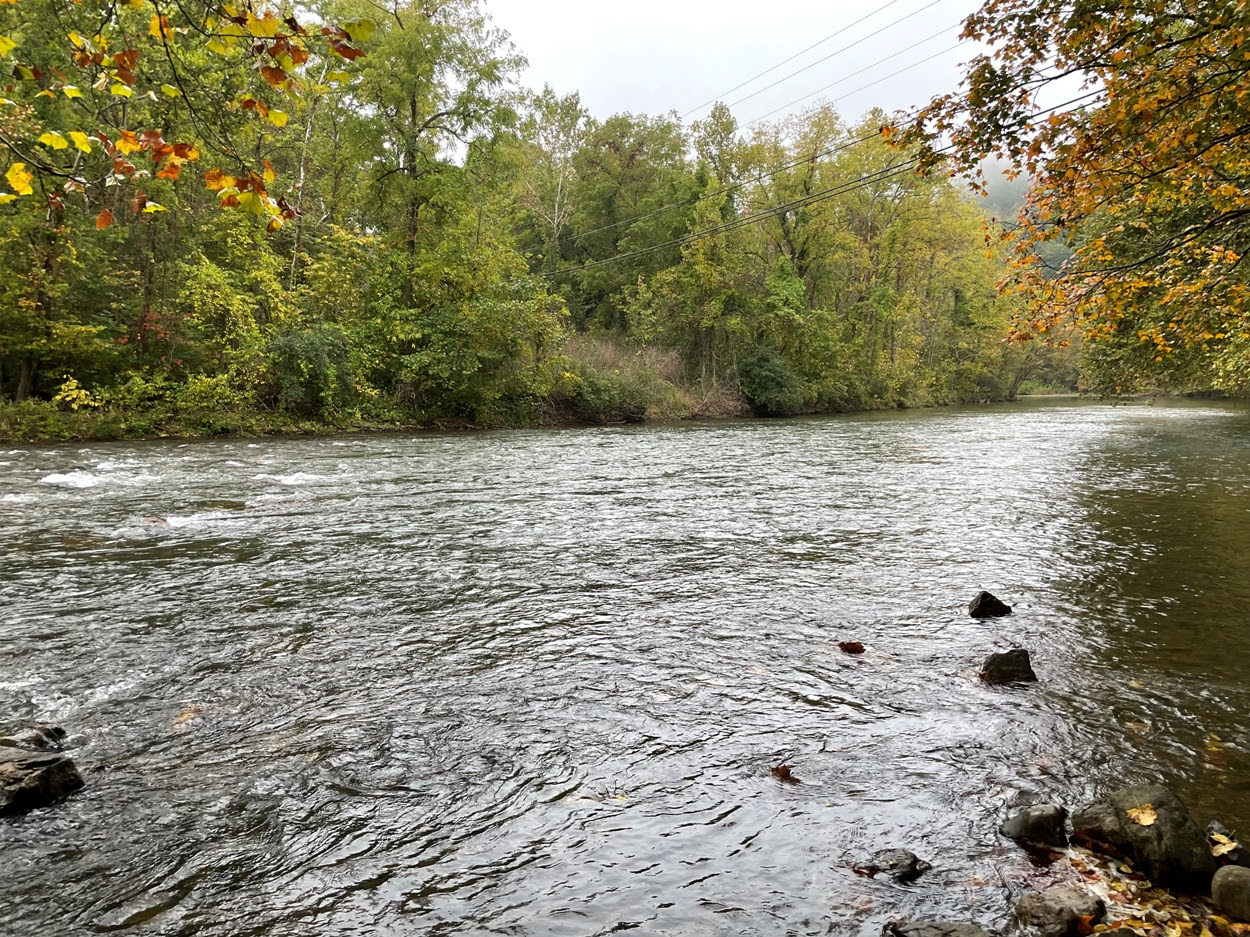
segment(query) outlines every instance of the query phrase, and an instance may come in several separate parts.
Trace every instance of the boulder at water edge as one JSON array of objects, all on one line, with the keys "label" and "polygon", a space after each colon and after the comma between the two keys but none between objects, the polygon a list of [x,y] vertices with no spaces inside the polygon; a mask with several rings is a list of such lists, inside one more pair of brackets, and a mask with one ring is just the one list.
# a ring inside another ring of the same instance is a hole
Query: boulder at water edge
[{"label": "boulder at water edge", "polygon": [[991,655],[985,661],[980,672],[980,679],[987,684],[996,685],[1029,682],[1036,682],[1038,678],[1031,667],[1029,652],[1023,649],[1015,649],[1010,651]]},{"label": "boulder at water edge", "polygon": [[1075,812],[1073,816],[1074,839],[1097,850],[1124,857],[1157,886],[1205,891],[1217,866],[1202,831],[1177,796],[1160,785],[1140,785],[1119,790]]},{"label": "boulder at water edge", "polygon": [[911,883],[932,868],[931,864],[919,858],[916,854],[904,849],[886,849],[874,853],[870,860],[855,866],[854,871],[872,878],[879,874],[884,873],[900,883]]},{"label": "boulder at water edge", "polygon": [[972,601],[969,605],[969,615],[974,618],[988,618],[1003,617],[1012,613],[1012,608],[989,592],[981,591]]},{"label": "boulder at water edge", "polygon": [[1018,841],[1062,848],[1067,845],[1066,829],[1067,811],[1061,806],[1053,804],[1040,804],[1024,808],[1004,822],[1000,827],[1000,834]]},{"label": "boulder at water edge", "polygon": [[1079,888],[1062,886],[1027,894],[1017,904],[1015,916],[1026,932],[1041,937],[1077,937],[1091,932],[1091,927],[1099,922],[1105,913],[1105,905],[1101,900]]},{"label": "boulder at water edge", "polygon": [[62,728],[52,724],[40,724],[5,737],[0,738],[0,746],[15,747],[44,751],[59,751],[63,741],[68,733]]},{"label": "boulder at water edge", "polygon": [[1237,922],[1250,923],[1250,869],[1234,865],[1221,867],[1216,873],[1212,883],[1212,896],[1214,904],[1228,917]]},{"label": "boulder at water edge", "polygon": [[883,934],[889,937],[991,937],[988,931],[975,924],[965,924],[950,922],[929,922],[921,921],[912,923],[898,922],[887,924]]},{"label": "boulder at water edge", "polygon": [[72,761],[63,754],[35,752],[11,748],[0,748],[0,816],[11,815],[50,805],[64,798],[83,787],[84,782]]}]

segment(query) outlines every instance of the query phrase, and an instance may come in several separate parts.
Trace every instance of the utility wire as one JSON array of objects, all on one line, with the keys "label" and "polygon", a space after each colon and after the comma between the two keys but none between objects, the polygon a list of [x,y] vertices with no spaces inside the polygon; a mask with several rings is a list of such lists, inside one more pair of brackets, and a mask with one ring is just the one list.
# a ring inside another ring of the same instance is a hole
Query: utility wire
[{"label": "utility wire", "polygon": [[875,9],[859,19],[838,30],[786,59],[768,68],[756,75],[681,115],[683,119],[743,88],[762,77],[770,74],[785,65],[855,27],[899,2],[901,0],[888,0],[890,1]]},{"label": "utility wire", "polygon": [[[709,228],[661,243],[544,275],[549,278],[568,273],[579,272],[696,241],[740,228],[794,209],[806,207],[844,193],[857,190],[905,174],[920,163],[920,157],[914,157],[901,163],[786,203]],[[1030,123],[1043,114],[1049,114],[1102,94],[1102,90],[1095,90],[1054,106],[1036,111],[1024,119],[1024,123]],[[954,143],[933,151],[939,154],[948,152],[954,148]],[[866,137],[856,141],[861,143],[873,137]]]},{"label": "utility wire", "polygon": [[[875,133],[848,144],[843,144],[783,166],[773,171],[755,176],[750,180],[729,185],[709,193],[703,193],[657,209],[584,232],[558,239],[557,244],[575,243],[591,236],[639,221],[648,219],[737,189],[751,181],[768,178],[812,160],[832,155],[848,146],[875,137]],[[849,74],[826,86],[799,98],[784,107],[758,117],[743,126],[749,127],[759,123],[779,110],[783,110],[812,96],[865,73],[949,31],[943,30]],[[836,99],[834,103],[853,96],[881,82],[927,62],[956,48],[958,44],[934,55],[913,63],[882,78],[854,89]]]},{"label": "utility wire", "polygon": [[751,99],[793,78],[866,41],[945,1],[943,0],[930,0],[929,3],[872,32],[809,64],[749,94],[730,102],[727,106],[732,107]]},{"label": "utility wire", "polygon": [[[864,73],[930,41],[943,35],[950,30],[943,30],[915,43],[860,70],[806,94],[749,121],[744,126],[751,127],[780,112],[785,111],[805,100],[828,90],[852,78]],[[840,96],[830,103],[840,102],[882,82],[897,76],[959,48],[964,43],[958,42],[953,45],[884,76]]]}]

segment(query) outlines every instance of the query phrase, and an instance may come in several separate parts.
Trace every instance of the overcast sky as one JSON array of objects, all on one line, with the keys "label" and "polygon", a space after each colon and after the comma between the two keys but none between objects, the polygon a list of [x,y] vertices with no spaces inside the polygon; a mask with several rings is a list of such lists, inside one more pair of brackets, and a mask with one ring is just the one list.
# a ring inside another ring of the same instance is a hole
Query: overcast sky
[{"label": "overcast sky", "polygon": [[[530,60],[524,83],[537,89],[548,83],[559,93],[581,91],[583,105],[599,118],[621,111],[687,114],[713,98],[733,103],[810,64],[811,68],[731,107],[741,125],[774,111],[800,110],[825,97],[850,119],[877,105],[890,110],[912,107],[958,85],[959,65],[973,54],[969,47],[944,52],[956,43],[961,19],[979,7],[980,0],[679,0],[631,0],[613,3],[591,0],[485,0],[494,22],[509,32],[518,50]],[[739,90],[729,90],[830,35],[831,39]],[[687,117],[693,121],[707,112],[704,107]]]}]

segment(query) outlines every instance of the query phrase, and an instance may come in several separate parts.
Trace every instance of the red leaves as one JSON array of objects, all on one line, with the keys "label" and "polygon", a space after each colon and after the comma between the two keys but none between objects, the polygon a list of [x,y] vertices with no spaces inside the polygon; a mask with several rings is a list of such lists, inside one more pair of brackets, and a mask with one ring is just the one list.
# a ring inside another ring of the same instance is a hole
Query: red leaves
[{"label": "red leaves", "polygon": [[256,112],[259,117],[264,118],[268,116],[269,110],[265,104],[251,97],[247,97],[242,100],[242,108],[245,110],[252,110]]},{"label": "red leaves", "polygon": [[349,61],[354,61],[364,55],[363,51],[347,44],[343,41],[331,40],[330,47],[335,53]]},{"label": "red leaves", "polygon": [[131,209],[134,214],[138,214],[142,212],[147,205],[148,199],[146,195],[141,191],[136,191],[135,196],[130,200],[129,204]]},{"label": "red leaves", "polygon": [[109,209],[104,209],[96,216],[95,225],[97,230],[102,230],[110,226],[114,223],[114,218],[112,213]]}]

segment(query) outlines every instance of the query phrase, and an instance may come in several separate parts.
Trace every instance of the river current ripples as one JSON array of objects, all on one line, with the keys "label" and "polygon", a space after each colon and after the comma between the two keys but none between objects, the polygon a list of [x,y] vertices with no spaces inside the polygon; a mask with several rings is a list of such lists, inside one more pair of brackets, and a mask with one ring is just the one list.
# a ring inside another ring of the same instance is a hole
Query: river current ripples
[{"label": "river current ripples", "polygon": [[[1157,778],[1176,787],[1203,823],[1215,816],[1250,835],[1250,414],[1222,403],[1119,407],[1052,404],[723,424],[368,437],[78,445],[0,449],[0,733],[43,719],[63,724],[88,787],[59,806],[0,822],[0,934],[331,935],[725,935],[879,934],[884,921],[907,916],[1003,923],[1028,863],[995,829],[1013,805],[1053,800],[1072,806],[1111,786]],[[981,686],[975,671],[989,652],[1028,646],[1042,682],[1021,690]],[[854,875],[855,861],[886,847],[910,848],[935,866],[912,886]],[[965,603],[984,587],[1017,606],[1009,619],[972,621]],[[783,762],[803,783],[783,784],[769,770]],[[839,653],[838,641],[864,642],[862,658]]]}]

